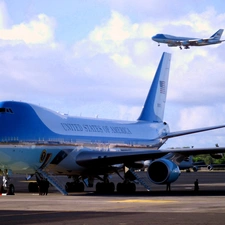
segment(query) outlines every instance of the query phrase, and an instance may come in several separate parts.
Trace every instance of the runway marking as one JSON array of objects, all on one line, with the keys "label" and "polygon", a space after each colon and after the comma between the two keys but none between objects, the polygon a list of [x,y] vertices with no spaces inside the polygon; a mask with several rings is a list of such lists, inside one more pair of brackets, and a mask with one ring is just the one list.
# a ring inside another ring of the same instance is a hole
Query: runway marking
[{"label": "runway marking", "polygon": [[130,199],[128,200],[113,200],[108,202],[112,202],[125,203],[175,203],[179,201],[169,200],[150,200],[134,199]]}]

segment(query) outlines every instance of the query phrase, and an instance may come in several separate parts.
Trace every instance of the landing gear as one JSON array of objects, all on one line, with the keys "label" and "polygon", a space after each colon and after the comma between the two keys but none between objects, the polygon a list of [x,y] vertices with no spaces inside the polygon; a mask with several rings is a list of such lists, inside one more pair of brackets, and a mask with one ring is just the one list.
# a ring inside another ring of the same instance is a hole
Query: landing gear
[{"label": "landing gear", "polygon": [[15,188],[13,184],[10,184],[7,191],[7,195],[14,195],[15,193]]},{"label": "landing gear", "polygon": [[100,179],[104,182],[98,182],[96,185],[96,192],[99,193],[113,193],[115,190],[115,184],[113,182],[109,182],[108,175],[104,175],[103,179]]},{"label": "landing gear", "polygon": [[84,183],[80,181],[80,177],[73,177],[74,181],[72,182],[67,182],[65,186],[66,191],[69,192],[83,192],[84,190]]},{"label": "landing gear", "polygon": [[118,183],[117,186],[117,192],[120,193],[134,193],[136,191],[136,187],[135,183],[128,182],[124,182],[122,183]]},{"label": "landing gear", "polygon": [[15,188],[13,184],[9,184],[9,182],[10,178],[8,174],[9,174],[9,173],[8,169],[7,171],[4,171],[3,174],[3,183],[1,187],[1,193],[6,193],[8,195],[14,195],[15,193]]},{"label": "landing gear", "polygon": [[76,182],[78,183],[74,182],[67,182],[65,188],[67,192],[83,192],[84,190],[84,186],[83,182]]}]

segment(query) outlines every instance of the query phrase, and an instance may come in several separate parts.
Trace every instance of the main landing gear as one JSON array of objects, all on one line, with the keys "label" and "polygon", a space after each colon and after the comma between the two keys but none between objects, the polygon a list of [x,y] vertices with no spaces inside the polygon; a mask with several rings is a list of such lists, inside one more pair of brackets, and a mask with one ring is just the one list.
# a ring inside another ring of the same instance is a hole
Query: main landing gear
[{"label": "main landing gear", "polygon": [[135,183],[130,182],[128,181],[129,182],[118,183],[117,186],[117,192],[120,193],[134,193],[136,191],[136,187]]},{"label": "main landing gear", "polygon": [[115,184],[113,182],[109,182],[108,175],[104,175],[103,179],[100,179],[104,182],[98,182],[96,185],[96,192],[99,193],[113,193],[115,190]]},{"label": "main landing gear", "polygon": [[[131,181],[137,180],[136,179],[129,169],[126,173],[124,170],[124,177],[122,177],[117,171],[118,176],[123,180],[123,182],[119,182],[116,187],[117,194],[118,193],[134,193],[136,190],[136,184]],[[109,182],[108,175],[104,175],[104,177],[102,178],[98,177],[98,179],[102,180],[104,182],[98,182],[96,185],[96,192],[99,193],[114,193],[115,189],[115,185],[113,182]]]},{"label": "main landing gear", "polygon": [[134,193],[136,190],[136,184],[131,181],[137,180],[136,179],[136,178],[129,169],[125,173],[125,167],[124,170],[124,179],[123,177],[124,182],[122,183],[118,183],[117,186],[117,192],[120,193]]},{"label": "main landing gear", "polygon": [[67,182],[65,186],[65,190],[68,192],[83,192],[84,190],[84,183],[80,181],[80,177],[76,176],[73,177],[74,181],[72,182]]}]

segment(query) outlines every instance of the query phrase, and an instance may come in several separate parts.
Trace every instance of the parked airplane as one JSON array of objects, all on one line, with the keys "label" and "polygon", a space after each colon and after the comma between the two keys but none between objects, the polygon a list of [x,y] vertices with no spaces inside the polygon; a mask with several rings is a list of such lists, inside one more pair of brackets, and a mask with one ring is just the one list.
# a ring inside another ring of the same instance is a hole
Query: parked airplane
[{"label": "parked airplane", "polygon": [[[170,132],[168,124],[163,121],[164,110],[167,92],[169,71],[171,56],[169,53],[163,53],[150,89],[140,116],[136,121],[120,121],[74,117],[57,113],[46,108],[35,105],[22,102],[10,101],[0,102],[0,168],[3,179],[3,188],[8,190],[9,195],[14,193],[14,185],[9,183],[9,179],[12,172],[16,174],[29,174],[29,177],[35,174],[39,178],[45,178],[61,192],[66,195],[68,190],[84,191],[84,183],[88,186],[92,186],[95,179],[101,180],[96,185],[96,191],[100,192],[104,191],[113,192],[115,188],[115,184],[109,181],[109,174],[116,173],[119,175],[119,171],[124,171],[124,176],[120,176],[123,181],[117,184],[117,192],[132,192],[136,189],[135,185],[132,181],[136,179],[148,189],[151,189],[138,175],[134,170],[141,167],[140,162],[147,160],[152,160],[147,171],[150,181],[156,184],[162,184],[174,182],[180,176],[179,164],[183,159],[189,155],[223,152],[225,152],[225,148],[219,147],[203,149],[191,148],[193,149],[174,149],[160,150],[159,148],[170,138],[221,128],[225,127],[224,125],[174,132]],[[74,182],[66,183],[66,189],[56,181],[56,176],[51,175],[66,175],[73,178]]]},{"label": "parked airplane", "polygon": [[196,172],[203,167],[206,167],[206,165],[204,161],[198,162],[193,162],[193,157],[191,156],[187,157],[179,164],[179,169],[182,170],[187,170],[185,171],[190,172],[190,168],[191,169],[195,172]]},{"label": "parked airplane", "polygon": [[158,46],[160,46],[160,43],[167,44],[168,44],[169,47],[174,47],[179,46],[181,50],[183,45],[185,49],[189,49],[190,46],[203,46],[207,45],[218,44],[224,41],[225,41],[225,40],[220,40],[221,37],[223,32],[223,29],[219,29],[218,31],[209,38],[205,38],[201,39],[202,38],[196,38],[182,37],[174,36],[166,34],[158,34],[152,37],[152,40],[158,42]]}]

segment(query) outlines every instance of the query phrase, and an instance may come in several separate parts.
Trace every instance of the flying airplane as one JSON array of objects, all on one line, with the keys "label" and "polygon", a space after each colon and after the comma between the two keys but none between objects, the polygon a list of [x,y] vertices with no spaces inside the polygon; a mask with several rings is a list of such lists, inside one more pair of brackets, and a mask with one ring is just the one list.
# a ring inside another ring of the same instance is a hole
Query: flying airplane
[{"label": "flying airplane", "polygon": [[220,40],[221,37],[223,32],[223,29],[219,29],[218,31],[209,38],[202,38],[204,39],[198,38],[194,38],[184,37],[174,36],[166,34],[158,34],[152,37],[152,41],[153,40],[156,42],[158,42],[158,46],[160,46],[160,43],[166,44],[170,47],[174,47],[179,46],[181,50],[182,49],[182,45],[185,49],[189,49],[191,45],[192,46],[202,46],[216,44],[222,43],[224,40]]},{"label": "flying airplane", "polygon": [[[200,148],[184,149],[168,149],[164,150],[159,148],[169,139],[176,137],[225,127],[225,125],[221,125],[195,129],[174,132],[170,132],[169,125],[163,121],[164,111],[166,100],[171,54],[167,53],[163,53],[150,89],[139,117],[136,121],[122,121],[91,118],[75,117],[61,114],[40,106],[23,102],[11,101],[6,101],[0,102],[0,169],[3,180],[2,191],[6,191],[10,194],[14,194],[15,190],[13,183],[9,182],[11,174],[27,174],[27,180],[31,177],[35,175],[38,181],[41,179],[46,179],[58,190],[63,194],[67,195],[69,191],[84,191],[84,185],[91,187],[97,179],[96,192],[114,192],[115,188],[115,184],[109,180],[110,174],[114,173],[120,176],[121,182],[116,185],[117,192],[133,192],[137,189],[133,181],[137,180],[149,190],[149,185],[139,177],[135,170],[144,166],[140,163],[146,160],[152,160],[147,170],[150,181],[156,184],[162,184],[171,183],[177,180],[180,174],[179,163],[190,155],[225,152],[225,148],[221,147],[217,147],[204,149]],[[66,175],[73,178],[73,182],[69,182],[64,186],[57,180],[57,175]],[[32,189],[32,183],[30,183],[28,188]]]}]

